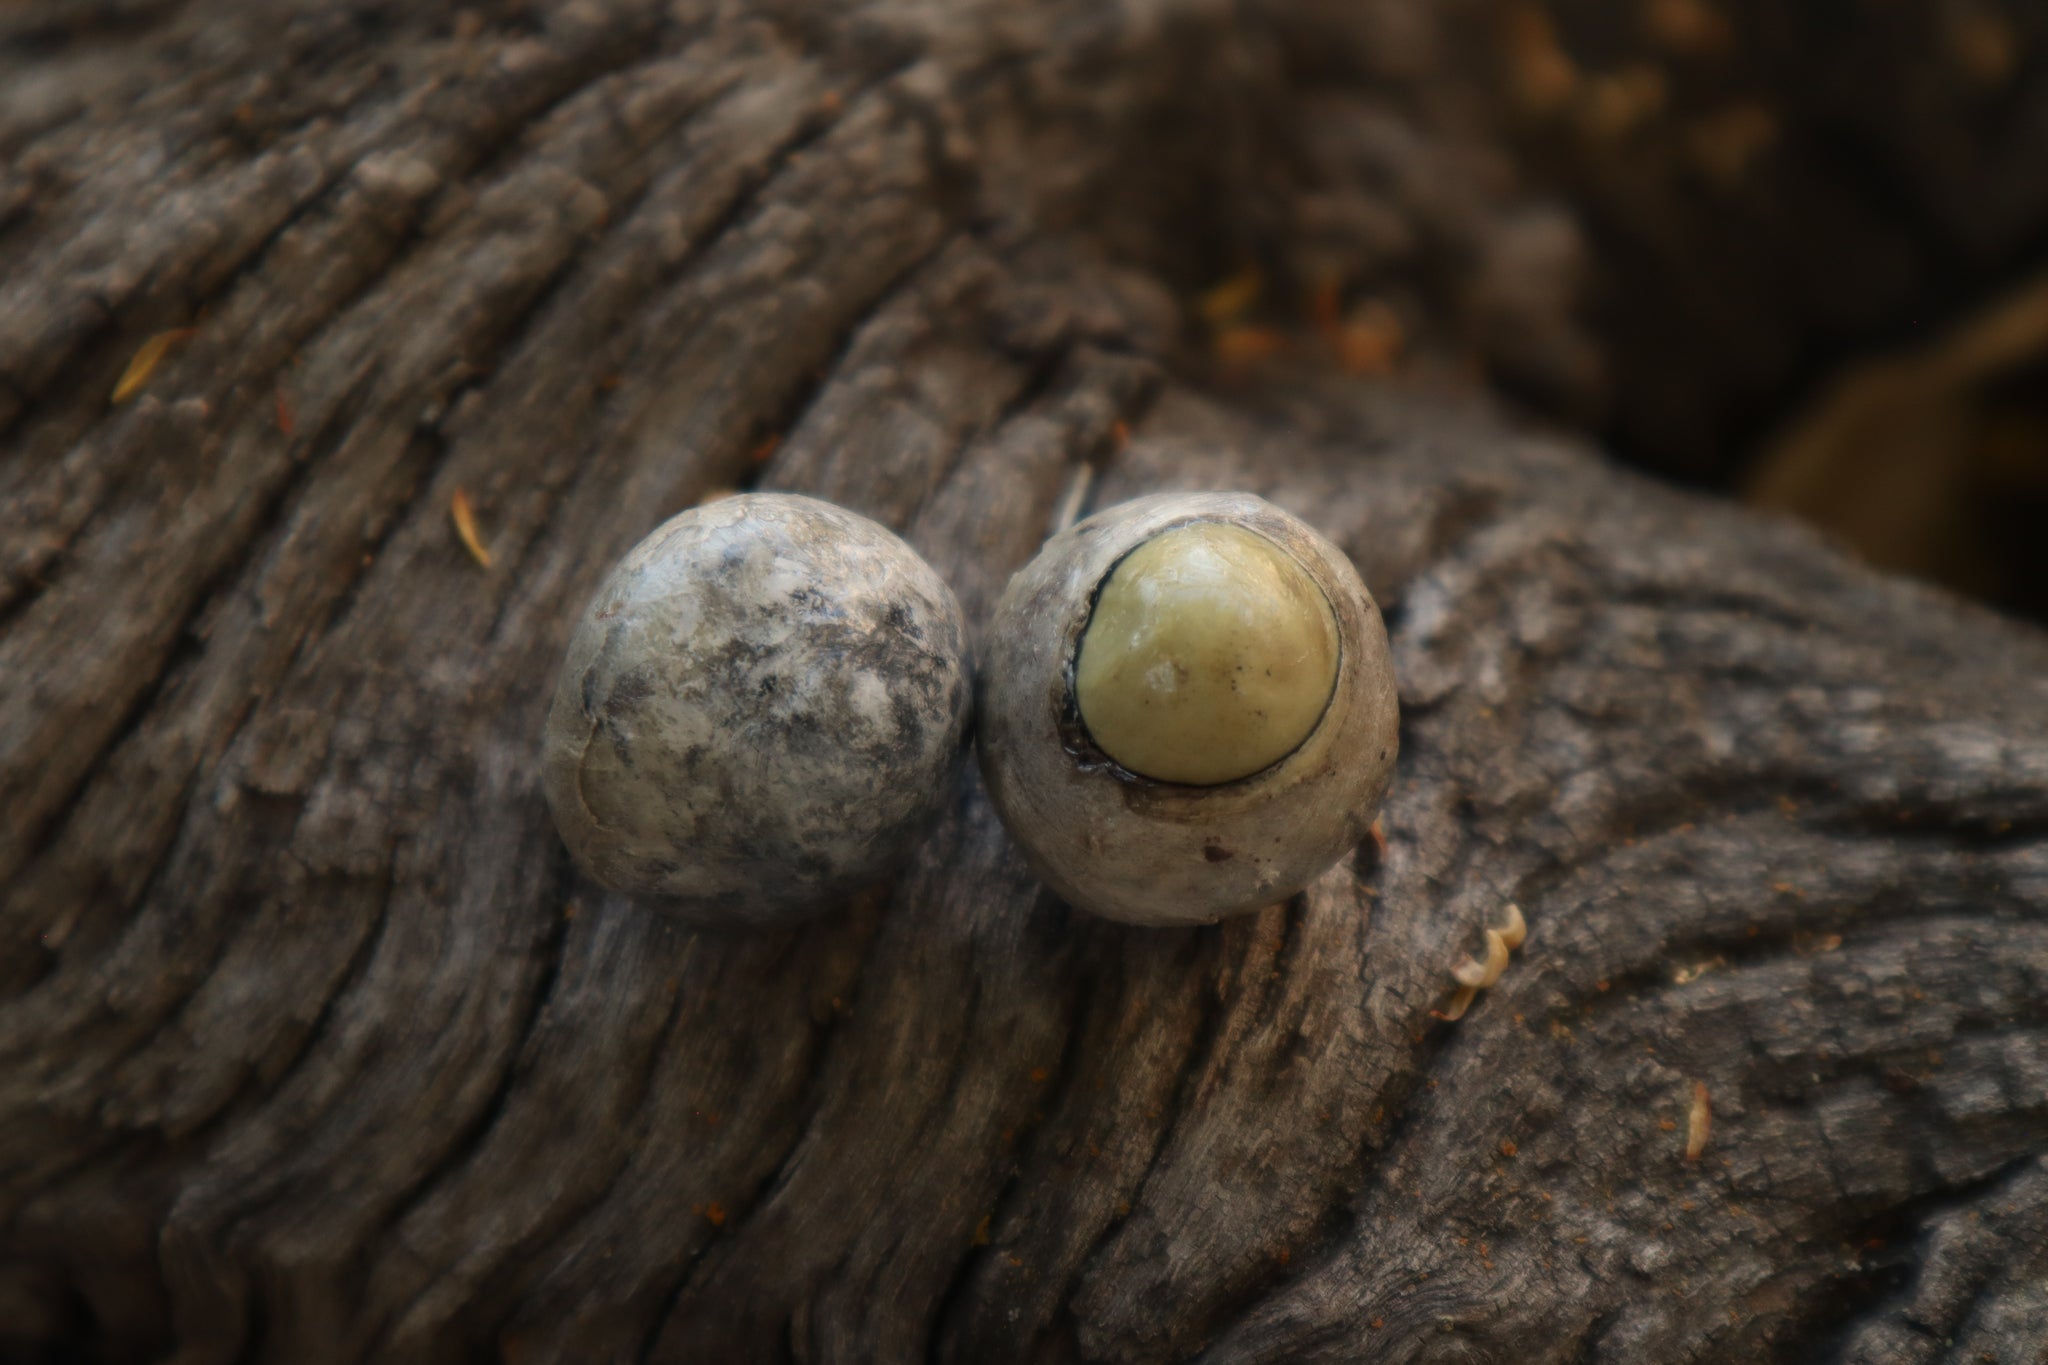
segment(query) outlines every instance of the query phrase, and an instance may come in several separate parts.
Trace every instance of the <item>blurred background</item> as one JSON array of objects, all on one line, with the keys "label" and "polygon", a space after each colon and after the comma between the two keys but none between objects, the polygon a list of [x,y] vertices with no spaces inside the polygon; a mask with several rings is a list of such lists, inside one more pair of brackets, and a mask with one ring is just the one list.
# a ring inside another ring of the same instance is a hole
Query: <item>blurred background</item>
[{"label": "blurred background", "polygon": [[1273,105],[1291,126],[1279,136],[1238,135],[1257,109],[1218,122],[1217,147],[1294,145],[1297,165],[1220,169],[1202,191],[1281,206],[1246,210],[1237,237],[1209,248],[1200,299],[1224,370],[1300,355],[1303,332],[1321,335],[1324,356],[1354,373],[1413,368],[1448,353],[1536,412],[1596,435],[1617,459],[1657,476],[1808,520],[1873,564],[1944,584],[2035,621],[2048,621],[2048,4],[2019,0],[1453,0],[1428,11],[1371,0],[1313,0],[1264,8],[1294,94]]},{"label": "blurred background", "polygon": [[[1608,282],[1594,324],[1612,339],[1610,389],[1599,423],[1623,460],[1819,524],[1871,562],[1951,586],[2037,620],[2048,620],[2048,46],[2048,4],[1953,0],[1927,8],[1877,0],[1821,0],[1796,5],[1644,0],[1630,17],[1613,6],[1559,0],[1507,10],[1507,78],[1526,147],[1578,191]],[[1727,262],[1705,290],[1674,286],[1668,262],[1703,255]],[[1726,375],[1713,402],[1687,370]],[[1773,331],[1790,310],[1802,325]]]}]

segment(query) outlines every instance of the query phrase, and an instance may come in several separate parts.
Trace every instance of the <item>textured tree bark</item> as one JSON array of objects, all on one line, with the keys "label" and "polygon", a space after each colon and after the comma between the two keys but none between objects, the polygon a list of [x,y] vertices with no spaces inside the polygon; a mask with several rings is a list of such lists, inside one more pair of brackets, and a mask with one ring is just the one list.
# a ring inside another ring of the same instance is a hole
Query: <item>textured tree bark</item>
[{"label": "textured tree bark", "polygon": [[[639,1360],[2048,1361],[2048,638],[1946,596],[1868,574],[1796,529],[1644,482],[1499,404],[1503,388],[1578,413],[1663,378],[1728,411],[1756,390],[1685,364],[1728,340],[1696,327],[1660,357],[1634,331],[1750,269],[1702,237],[1620,227],[1585,188],[1601,138],[1510,157],[1533,107],[1605,134],[1609,97],[1560,80],[1539,14],[1491,5],[1142,3],[355,5],[29,3],[0,12],[0,1355],[46,1361]],[[903,878],[801,932],[694,936],[577,878],[548,822],[535,758],[554,669],[576,612],[612,560],[668,513],[740,485],[815,491],[897,527],[949,577],[975,623],[1074,493],[1095,507],[1157,488],[1249,488],[1308,518],[1349,551],[1388,613],[1406,717],[1385,836],[1287,904],[1212,930],[1136,931],[1068,912],[1029,878],[971,775]],[[1305,325],[1251,370],[1217,361],[1186,298],[1250,258],[1288,299],[1332,278],[1402,318],[1413,354],[1396,375],[1344,374]],[[2048,161],[1985,158],[1901,196],[1920,226],[2008,179],[1985,258],[2012,259],[2048,225]],[[1872,122],[1874,144],[1978,130],[2041,145],[2040,13],[2014,9],[2006,102]],[[1945,4],[1826,7],[1884,72],[1922,74]],[[1532,928],[1524,952],[1461,1021],[1438,1021],[1455,963],[1510,901]],[[1746,292],[1741,336],[1811,337],[1812,293]],[[1681,138],[1629,146],[1646,176],[1669,150],[1739,178],[1753,158]],[[1800,223],[1760,215],[1749,230],[1782,261],[1825,260]],[[1583,35],[1635,33],[1635,6],[1585,6]],[[1779,117],[1792,146],[1826,143],[1803,98]],[[484,568],[449,526],[456,492],[474,506]],[[1576,209],[1637,255],[1581,251]],[[1828,225],[1881,234],[1890,198]],[[134,394],[133,357],[166,331],[175,336]],[[1922,296],[1906,291],[1857,326],[1895,326]],[[1582,281],[1607,303],[1593,331],[1574,321]]]}]

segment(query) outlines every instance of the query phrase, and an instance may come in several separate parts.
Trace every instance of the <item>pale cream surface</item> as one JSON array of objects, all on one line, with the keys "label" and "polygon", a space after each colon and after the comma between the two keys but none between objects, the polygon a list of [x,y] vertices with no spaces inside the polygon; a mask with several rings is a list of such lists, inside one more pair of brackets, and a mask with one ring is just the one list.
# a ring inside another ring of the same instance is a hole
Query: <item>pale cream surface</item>
[{"label": "pale cream surface", "polygon": [[1339,660],[1338,630],[1328,601],[1299,563],[1272,541],[1249,530],[1219,522],[1196,522],[1160,533],[1125,556],[1105,581],[1080,643],[1075,672],[1076,704],[1095,745],[1126,769],[1158,781],[1211,786],[1253,775],[1294,751],[1313,732],[1332,696]]}]

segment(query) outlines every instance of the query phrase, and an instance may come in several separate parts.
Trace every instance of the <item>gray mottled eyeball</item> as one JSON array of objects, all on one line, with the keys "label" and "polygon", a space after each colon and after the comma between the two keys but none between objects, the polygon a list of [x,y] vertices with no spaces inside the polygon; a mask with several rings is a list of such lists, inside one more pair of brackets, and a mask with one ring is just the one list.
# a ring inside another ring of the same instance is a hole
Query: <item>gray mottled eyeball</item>
[{"label": "gray mottled eyeball", "polygon": [[1398,750],[1398,705],[1385,629],[1372,599],[1345,555],[1299,520],[1247,493],[1151,496],[1108,509],[1056,536],[1009,582],[989,631],[978,725],[981,771],[1004,824],[1047,884],[1071,904],[1114,919],[1147,924],[1194,924],[1268,906],[1293,895],[1361,841],[1387,787]]},{"label": "gray mottled eyeball", "polygon": [[764,925],[792,922],[832,906],[889,875],[948,800],[964,750],[973,693],[966,630],[958,604],[936,572],[898,537],[871,520],[815,499],[751,493],[700,506],[670,519],[626,555],[601,586],[573,633],[547,724],[543,782],[558,828],[578,863],[608,888],[651,897],[691,924]]}]

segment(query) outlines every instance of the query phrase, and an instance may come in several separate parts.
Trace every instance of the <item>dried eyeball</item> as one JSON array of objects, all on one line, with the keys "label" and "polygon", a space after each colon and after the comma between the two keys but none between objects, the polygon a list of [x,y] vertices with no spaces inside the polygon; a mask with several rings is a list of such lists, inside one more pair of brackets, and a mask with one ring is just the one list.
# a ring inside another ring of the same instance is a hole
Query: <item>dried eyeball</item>
[{"label": "dried eyeball", "polygon": [[1344,554],[1296,518],[1247,493],[1152,496],[1109,509],[1055,536],[1008,584],[988,634],[979,723],[980,763],[992,800],[1014,839],[1046,883],[1070,903],[1114,919],[1150,924],[1200,923],[1273,904],[1297,892],[1365,837],[1389,781],[1398,746],[1398,709],[1385,629],[1370,595]]},{"label": "dried eyeball", "polygon": [[965,624],[956,600],[935,571],[895,534],[863,517],[812,498],[748,493],[701,506],[670,519],[629,552],[602,585],[573,633],[548,721],[543,782],[558,828],[578,863],[608,888],[661,900],[672,913],[694,924],[768,925],[793,921],[845,900],[884,878],[904,859],[951,794],[965,747],[973,690]]}]

